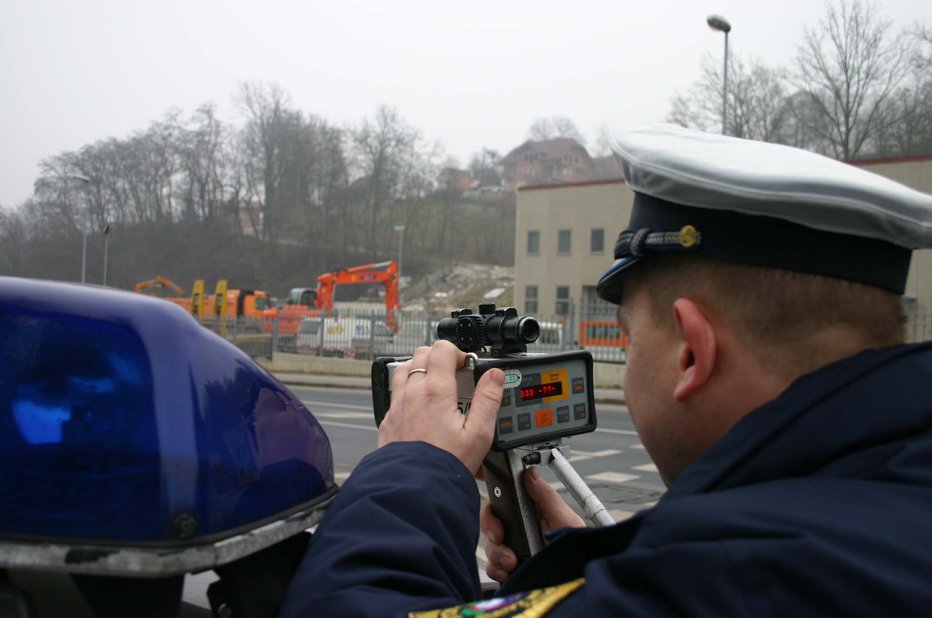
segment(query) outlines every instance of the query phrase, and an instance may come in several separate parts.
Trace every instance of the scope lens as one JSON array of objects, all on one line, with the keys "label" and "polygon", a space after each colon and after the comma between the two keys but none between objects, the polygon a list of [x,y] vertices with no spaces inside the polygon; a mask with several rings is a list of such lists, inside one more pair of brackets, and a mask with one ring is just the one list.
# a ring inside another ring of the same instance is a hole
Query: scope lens
[{"label": "scope lens", "polygon": [[503,341],[526,343],[531,343],[537,340],[540,331],[539,324],[536,319],[528,316],[520,316],[518,317],[509,317],[502,320],[498,329],[498,333]]},{"label": "scope lens", "polygon": [[522,317],[517,326],[518,339],[525,343],[531,343],[537,340],[540,334],[540,327],[538,322],[536,319],[529,317]]}]

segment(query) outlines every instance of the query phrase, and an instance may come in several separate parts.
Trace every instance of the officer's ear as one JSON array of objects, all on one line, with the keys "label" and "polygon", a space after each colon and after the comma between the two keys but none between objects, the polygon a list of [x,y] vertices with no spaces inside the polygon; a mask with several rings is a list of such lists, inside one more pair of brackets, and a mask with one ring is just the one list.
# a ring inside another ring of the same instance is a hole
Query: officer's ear
[{"label": "officer's ear", "polygon": [[678,369],[679,377],[673,394],[677,401],[684,401],[700,390],[709,381],[715,366],[717,349],[715,332],[706,316],[694,302],[686,298],[679,298],[673,304],[674,316],[679,337]]}]

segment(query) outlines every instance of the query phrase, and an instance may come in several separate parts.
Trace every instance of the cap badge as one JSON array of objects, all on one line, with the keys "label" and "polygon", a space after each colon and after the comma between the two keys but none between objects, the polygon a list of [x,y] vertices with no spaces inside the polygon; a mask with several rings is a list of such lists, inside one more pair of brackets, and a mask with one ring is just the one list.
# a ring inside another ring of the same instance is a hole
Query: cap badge
[{"label": "cap badge", "polygon": [[695,227],[691,225],[684,225],[679,232],[679,242],[682,247],[687,248],[693,247],[698,241],[699,237],[699,233]]}]

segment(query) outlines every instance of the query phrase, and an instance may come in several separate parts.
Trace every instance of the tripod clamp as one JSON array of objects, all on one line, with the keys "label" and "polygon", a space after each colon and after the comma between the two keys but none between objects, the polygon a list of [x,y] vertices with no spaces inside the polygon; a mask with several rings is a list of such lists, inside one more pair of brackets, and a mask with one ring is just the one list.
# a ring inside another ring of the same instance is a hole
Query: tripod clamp
[{"label": "tripod clamp", "polygon": [[522,460],[525,465],[532,465],[536,463],[546,463],[570,494],[583,510],[586,518],[596,527],[612,526],[615,522],[605,507],[575,470],[560,450],[565,446],[561,443],[553,447],[547,445],[532,453],[524,456]]},{"label": "tripod clamp", "polygon": [[505,544],[514,550],[520,563],[537,552],[545,545],[533,502],[527,494],[523,473],[526,468],[534,465],[547,464],[582,509],[593,527],[611,526],[615,523],[603,505],[568,461],[561,450],[566,447],[562,439],[543,443],[516,447],[502,452],[490,452],[485,458],[484,465],[487,487],[494,512],[502,519],[505,529]]}]

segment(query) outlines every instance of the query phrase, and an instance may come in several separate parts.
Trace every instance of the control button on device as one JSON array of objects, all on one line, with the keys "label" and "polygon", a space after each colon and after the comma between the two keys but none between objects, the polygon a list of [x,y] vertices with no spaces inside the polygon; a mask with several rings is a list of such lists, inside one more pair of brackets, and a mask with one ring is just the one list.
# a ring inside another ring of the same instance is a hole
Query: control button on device
[{"label": "control button on device", "polygon": [[517,418],[518,422],[518,430],[523,431],[531,429],[531,422],[529,413],[525,413],[523,414],[519,414]]},{"label": "control button on device", "polygon": [[574,404],[574,420],[583,420],[587,418],[586,404],[582,403],[577,403],[579,404]]},{"label": "control button on device", "polygon": [[554,420],[553,417],[553,410],[549,409],[541,409],[536,412],[536,425],[539,427],[545,427],[553,425]]},{"label": "control button on device", "polygon": [[558,424],[566,423],[570,421],[570,417],[569,406],[562,406],[557,408],[557,420]]}]

